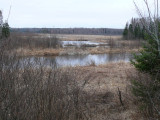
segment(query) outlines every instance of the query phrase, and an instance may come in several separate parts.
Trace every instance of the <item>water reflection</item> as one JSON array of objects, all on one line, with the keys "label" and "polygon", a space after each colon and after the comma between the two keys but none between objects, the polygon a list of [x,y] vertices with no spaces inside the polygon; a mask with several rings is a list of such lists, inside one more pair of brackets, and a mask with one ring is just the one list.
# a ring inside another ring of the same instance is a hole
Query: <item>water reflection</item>
[{"label": "water reflection", "polygon": [[35,66],[43,65],[48,66],[55,67],[56,65],[56,67],[73,66],[85,66],[91,64],[89,63],[94,63],[96,65],[103,64],[111,62],[115,62],[122,61],[129,62],[130,58],[132,58],[132,55],[128,53],[124,53],[120,54],[102,54],[90,55],[92,54],[86,55],[77,55],[65,56],[49,57],[37,57],[25,58],[21,59],[21,61],[29,63]]},{"label": "water reflection", "polygon": [[89,46],[93,45],[95,46],[102,45],[107,45],[107,44],[95,42],[87,41],[62,41],[61,43],[63,47],[72,46],[78,46],[79,47],[83,45],[91,45]]}]

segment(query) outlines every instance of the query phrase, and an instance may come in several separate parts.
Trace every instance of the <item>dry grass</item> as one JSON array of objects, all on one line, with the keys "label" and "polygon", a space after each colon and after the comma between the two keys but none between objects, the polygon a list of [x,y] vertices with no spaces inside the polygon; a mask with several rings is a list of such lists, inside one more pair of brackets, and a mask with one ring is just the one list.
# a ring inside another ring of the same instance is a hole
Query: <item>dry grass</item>
[{"label": "dry grass", "polygon": [[44,49],[29,49],[21,48],[23,49],[20,48],[13,51],[13,52],[17,53],[18,56],[58,56],[60,53],[61,52],[64,50],[60,48],[58,49],[50,48],[46,49],[48,48]]},{"label": "dry grass", "polygon": [[125,48],[116,48],[112,49],[106,48],[98,48],[94,47],[92,48],[88,48],[84,49],[78,48],[80,49],[75,48],[77,49],[71,48],[61,48],[53,49],[55,48],[37,49],[30,49],[20,48],[13,51],[14,52],[16,52],[18,56],[52,56],[67,55],[85,54],[102,54],[117,53],[128,53],[139,52],[140,49],[134,48],[135,49]]},{"label": "dry grass", "polygon": [[122,36],[112,36],[98,35],[71,35],[59,34],[55,36],[58,36],[56,37],[63,41],[78,41],[85,40],[99,42],[106,42],[106,40],[108,40],[112,38],[116,40],[118,40],[122,38]]},{"label": "dry grass", "polygon": [[[119,36],[114,36],[94,35],[61,35],[43,34],[16,34],[11,37],[11,42],[13,43],[14,49],[12,52],[16,52],[18,56],[51,56],[66,55],[85,54],[101,54],[114,53],[118,53],[129,52],[127,53],[134,52],[138,52],[138,51],[140,48],[140,41],[136,41],[130,40],[126,41],[121,39],[123,37]],[[80,48],[75,46],[63,48],[59,45],[58,46],[59,41],[64,41],[62,40],[70,41],[83,40],[87,40],[97,42],[108,43],[108,47],[103,46],[97,47],[91,47],[81,46]]]},{"label": "dry grass", "polygon": [[94,54],[103,54],[107,53],[105,54],[110,53],[130,53],[137,52],[141,49],[138,49],[134,48],[136,49],[122,48],[116,48],[112,49],[100,48],[91,48],[93,49],[88,49],[89,53]]},{"label": "dry grass", "polygon": [[[129,64],[131,63],[119,62],[117,63],[110,63],[97,66],[92,66],[76,67],[74,69],[79,71],[80,75],[85,75],[90,82],[88,83],[90,84],[86,90],[91,90],[91,92],[93,92],[91,88],[95,88],[93,89],[97,92],[105,92],[106,90],[110,90],[112,91],[117,90],[117,89],[119,86],[124,93],[128,85],[130,85],[130,81],[127,81],[127,78],[126,71],[131,70],[133,70],[134,72],[135,68],[134,67]],[[102,89],[99,89],[100,88]]]},{"label": "dry grass", "polygon": [[[72,68],[75,70],[73,71],[78,71],[80,76],[83,76],[84,80],[88,81],[85,86],[84,89],[87,93],[96,95],[94,96],[96,97],[92,100],[96,100],[97,104],[97,109],[99,114],[95,116],[94,120],[100,120],[104,119],[111,120],[142,120],[144,119],[140,113],[137,107],[134,103],[134,97],[131,95],[130,90],[130,82],[127,78],[128,74],[126,71],[132,71],[132,74],[136,73],[136,71],[134,67],[129,64],[131,63],[118,62],[120,63],[110,63],[105,65],[93,66],[78,67]],[[124,104],[123,108],[120,103],[119,98],[117,91],[118,87],[122,93],[122,99]]]}]

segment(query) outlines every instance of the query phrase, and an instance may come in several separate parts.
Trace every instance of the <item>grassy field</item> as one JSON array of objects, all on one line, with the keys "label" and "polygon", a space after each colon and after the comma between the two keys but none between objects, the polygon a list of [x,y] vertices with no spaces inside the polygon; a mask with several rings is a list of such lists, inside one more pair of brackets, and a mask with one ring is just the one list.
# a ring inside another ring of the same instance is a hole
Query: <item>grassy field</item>
[{"label": "grassy field", "polygon": [[117,40],[122,38],[122,36],[113,36],[99,35],[70,35],[60,34],[55,35],[62,40],[67,41],[82,41],[80,40],[85,41],[83,40],[91,41],[102,42],[106,42],[106,40],[110,40],[112,38]]}]

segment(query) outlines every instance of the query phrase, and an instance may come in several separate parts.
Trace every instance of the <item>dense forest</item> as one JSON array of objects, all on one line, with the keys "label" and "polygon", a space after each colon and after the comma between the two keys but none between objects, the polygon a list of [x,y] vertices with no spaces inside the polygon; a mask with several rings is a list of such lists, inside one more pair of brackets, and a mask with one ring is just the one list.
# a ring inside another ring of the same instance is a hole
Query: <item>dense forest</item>
[{"label": "dense forest", "polygon": [[145,27],[142,23],[142,19],[134,18],[133,17],[129,23],[127,22],[123,32],[123,37],[125,40],[129,40],[130,38],[130,40],[137,39],[144,39],[146,31],[145,32]]},{"label": "dense forest", "polygon": [[45,33],[60,34],[77,34],[92,35],[122,35],[123,31],[123,29],[118,29],[102,28],[12,28],[11,31],[14,32],[22,32],[37,33]]}]

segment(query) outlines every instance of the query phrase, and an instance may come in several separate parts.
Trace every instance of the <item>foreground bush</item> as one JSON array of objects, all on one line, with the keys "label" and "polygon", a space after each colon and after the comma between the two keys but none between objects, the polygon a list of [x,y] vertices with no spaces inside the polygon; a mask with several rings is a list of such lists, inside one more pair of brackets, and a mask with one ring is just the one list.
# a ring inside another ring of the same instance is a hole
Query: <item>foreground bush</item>
[{"label": "foreground bush", "polygon": [[[141,108],[143,108],[143,110],[146,110],[148,114],[147,114],[150,119],[153,118],[158,118],[160,119],[160,79],[160,60],[158,48],[158,45],[153,36],[152,38],[150,34],[146,35],[147,42],[144,46],[143,48],[137,56],[135,53],[134,58],[131,62],[143,75],[143,77],[138,76],[139,77],[134,77],[133,75],[131,79],[132,83],[132,91],[133,93],[137,98],[139,102],[140,104],[141,102]],[[145,76],[149,76],[149,78],[144,77]]]},{"label": "foreground bush", "polygon": [[91,117],[89,113],[90,113],[87,105],[89,99],[87,93],[83,92],[83,86],[86,84],[80,84],[76,79],[76,73],[71,70],[57,69],[47,68],[40,64],[38,67],[26,62],[22,63],[18,59],[15,55],[8,55],[6,51],[9,51],[9,43],[7,40],[1,43],[0,54],[0,120],[46,120],[71,120],[88,119]]}]

